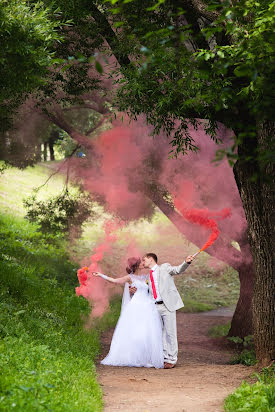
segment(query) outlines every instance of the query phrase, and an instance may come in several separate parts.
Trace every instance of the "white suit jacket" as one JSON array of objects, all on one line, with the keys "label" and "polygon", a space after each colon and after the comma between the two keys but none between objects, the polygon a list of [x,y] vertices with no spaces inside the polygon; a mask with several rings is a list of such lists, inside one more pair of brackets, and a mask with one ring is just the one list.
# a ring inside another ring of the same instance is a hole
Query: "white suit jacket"
[{"label": "white suit jacket", "polygon": [[[179,293],[175,285],[173,276],[183,273],[190,265],[184,261],[181,265],[177,266],[172,266],[168,263],[165,263],[157,267],[154,272],[154,276],[157,275],[159,283],[159,289],[161,297],[167,309],[171,312],[175,311],[183,307],[184,305]],[[149,277],[149,291],[153,295],[151,282]]]}]

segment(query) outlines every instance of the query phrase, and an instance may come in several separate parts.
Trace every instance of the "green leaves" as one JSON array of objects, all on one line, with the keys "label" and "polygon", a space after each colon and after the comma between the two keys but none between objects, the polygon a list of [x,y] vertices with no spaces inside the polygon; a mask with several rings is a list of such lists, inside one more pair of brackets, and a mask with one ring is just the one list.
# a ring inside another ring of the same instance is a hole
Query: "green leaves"
[{"label": "green leaves", "polygon": [[232,394],[227,397],[225,401],[225,411],[228,412],[253,412],[251,411],[264,412],[273,411],[275,403],[275,371],[274,364],[268,368],[263,369],[261,374],[256,374],[258,381],[253,385],[243,382],[241,386]]},{"label": "green leaves", "polygon": [[62,36],[58,35],[58,30],[63,25],[57,10],[51,10],[43,6],[41,2],[30,4],[26,1],[22,0],[2,0],[0,3],[0,36],[1,40],[0,51],[0,103],[1,107],[0,112],[0,123],[6,123],[13,109],[19,105],[25,93],[29,93],[37,87],[44,84],[44,78],[50,65],[57,63],[54,56],[54,43],[62,41]]},{"label": "green leaves", "polygon": [[159,9],[159,6],[163,4],[164,2],[165,4],[165,0],[159,0],[155,3],[156,4],[152,6],[147,8],[146,10],[149,11],[155,11],[158,7]]},{"label": "green leaves", "polygon": [[101,74],[103,73],[103,68],[101,64],[97,61],[95,63],[95,67],[97,71]]},{"label": "green leaves", "polygon": [[92,203],[89,196],[83,193],[72,194],[67,191],[59,195],[44,202],[42,201],[38,201],[36,197],[32,196],[24,200],[24,205],[27,210],[26,218],[32,222],[36,222],[39,226],[41,231],[49,233],[63,233],[68,234],[70,229],[74,227],[78,229],[81,234],[81,226],[86,219],[91,216]]},{"label": "green leaves", "polygon": [[243,64],[239,64],[234,70],[234,74],[238,77],[251,77],[251,71],[253,71],[253,70],[250,66]]}]

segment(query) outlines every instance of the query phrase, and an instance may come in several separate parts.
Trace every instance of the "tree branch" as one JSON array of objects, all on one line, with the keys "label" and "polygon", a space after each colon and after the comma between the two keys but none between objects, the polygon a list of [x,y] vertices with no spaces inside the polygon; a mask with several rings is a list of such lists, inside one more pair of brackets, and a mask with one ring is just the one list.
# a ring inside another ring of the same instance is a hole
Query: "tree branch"
[{"label": "tree branch", "polygon": [[211,22],[215,21],[219,16],[220,18],[220,13],[216,11],[211,11],[206,8],[209,6],[202,1],[200,0],[182,0],[182,4],[183,8],[186,8],[193,11],[197,15],[198,19],[199,17],[203,17],[210,21]]},{"label": "tree branch", "polygon": [[121,52],[121,46],[119,41],[116,35],[104,14],[90,1],[89,9],[90,8],[94,20],[98,23],[98,27],[99,33],[108,43],[113,53],[121,67],[125,67],[129,66],[131,62],[129,58],[125,53]]},{"label": "tree branch", "polygon": [[61,109],[64,111],[78,110],[84,108],[92,110],[96,112],[98,112],[98,108],[92,104],[90,104],[84,103],[86,104],[81,104],[77,106],[72,106]]},{"label": "tree branch", "polygon": [[101,120],[97,123],[97,125],[90,128],[86,133],[86,135],[90,135],[92,133],[103,124],[106,119],[106,116],[102,116]]},{"label": "tree branch", "polygon": [[82,146],[89,148],[91,145],[91,139],[85,135],[82,134],[75,129],[68,123],[64,117],[60,108],[56,107],[55,110],[58,113],[49,112],[48,109],[44,115],[44,116],[53,123],[67,133]]},{"label": "tree branch", "polygon": [[[43,184],[33,190],[36,192],[37,192],[48,183],[50,179],[54,176],[59,173],[65,164],[65,163],[69,161],[76,151],[80,149],[80,147],[78,144],[72,151],[66,159],[62,162],[61,163],[59,167],[52,173],[49,176]],[[67,170],[66,186],[67,188],[69,178],[68,175],[68,168]]]}]

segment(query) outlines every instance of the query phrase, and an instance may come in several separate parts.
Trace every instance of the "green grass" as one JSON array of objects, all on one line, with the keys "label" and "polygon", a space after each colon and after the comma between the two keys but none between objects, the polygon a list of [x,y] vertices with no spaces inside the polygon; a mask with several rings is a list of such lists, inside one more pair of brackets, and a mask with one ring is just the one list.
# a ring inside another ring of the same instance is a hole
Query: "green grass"
[{"label": "green grass", "polygon": [[90,309],[85,299],[76,297],[73,284],[76,284],[76,265],[69,260],[66,251],[66,245],[63,240],[50,236],[46,237],[36,231],[36,227],[22,219],[0,216],[0,280],[1,284],[0,303],[0,411],[78,411],[102,411],[101,390],[96,380],[94,360],[100,351],[99,336],[103,329],[114,325],[118,316],[120,303],[118,299],[113,302],[111,311],[88,332],[82,325],[89,314]]},{"label": "green grass", "polygon": [[192,313],[209,311],[213,309],[214,307],[213,305],[204,303],[197,301],[191,299],[185,296],[183,296],[184,303],[184,307],[179,311],[182,311],[186,313]]},{"label": "green grass", "polygon": [[210,328],[208,332],[208,335],[215,338],[220,337],[222,337],[227,336],[231,325],[231,322],[228,322],[228,323],[220,325],[217,325]]},{"label": "green grass", "polygon": [[269,368],[263,368],[261,375],[256,375],[257,379],[257,383],[251,384],[243,382],[241,386],[237,388],[235,392],[227,397],[225,401],[224,406],[226,412],[275,412],[275,365],[273,365]]},{"label": "green grass", "polygon": [[[43,163],[21,170],[14,168],[8,168],[0,177],[0,188],[1,210],[2,213],[7,213],[14,216],[24,216],[26,212],[22,203],[22,199],[31,195],[33,190],[34,189],[44,184],[50,174],[54,172],[55,162],[46,162],[48,163]],[[55,195],[63,190],[65,184],[66,178],[64,175],[58,174],[51,178],[50,182],[43,187],[39,192],[39,200],[46,199],[53,195]]]},{"label": "green grass", "polygon": [[[215,273],[215,270],[208,267],[207,263],[208,257],[201,256],[200,261],[195,262],[192,267],[181,276],[176,279],[176,283],[185,303],[185,307],[183,310],[187,312],[194,311],[201,311],[215,309],[222,307],[234,306],[236,304],[239,294],[239,281],[238,274],[232,268],[225,266],[222,271]],[[194,306],[198,306],[198,310],[192,310]]]}]

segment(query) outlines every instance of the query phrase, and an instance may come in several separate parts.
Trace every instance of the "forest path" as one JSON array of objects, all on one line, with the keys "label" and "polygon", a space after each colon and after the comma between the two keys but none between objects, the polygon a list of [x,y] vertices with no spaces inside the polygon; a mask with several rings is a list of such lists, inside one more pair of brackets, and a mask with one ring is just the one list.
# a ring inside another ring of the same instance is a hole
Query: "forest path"
[{"label": "forest path", "polygon": [[[220,310],[197,314],[188,314],[181,312],[177,313],[179,356],[176,368],[169,370],[161,370],[141,368],[113,367],[97,364],[97,374],[104,394],[105,412],[121,411],[126,412],[222,412],[224,398],[233,391],[244,379],[248,379],[254,368],[241,365],[228,365],[232,353],[224,338],[212,338],[206,335],[211,326],[228,323],[231,315],[230,311]],[[113,332],[113,330],[109,330],[102,335],[102,351],[101,360],[108,352]]]}]

